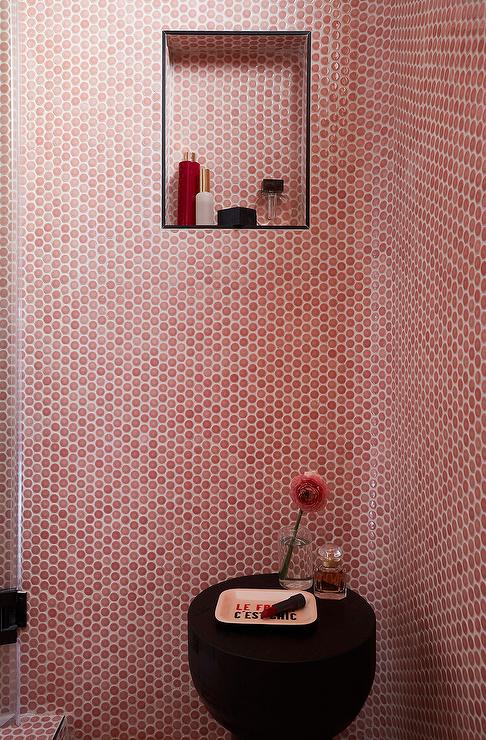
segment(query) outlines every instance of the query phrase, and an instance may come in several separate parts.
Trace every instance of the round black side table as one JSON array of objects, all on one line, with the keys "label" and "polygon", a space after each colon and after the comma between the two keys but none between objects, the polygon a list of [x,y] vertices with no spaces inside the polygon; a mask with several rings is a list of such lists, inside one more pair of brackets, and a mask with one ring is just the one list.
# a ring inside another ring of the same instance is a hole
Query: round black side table
[{"label": "round black side table", "polygon": [[375,618],[372,607],[361,597],[350,589],[346,598],[340,601],[317,600],[318,620],[314,625],[303,627],[244,626],[222,625],[215,620],[214,611],[220,593],[227,588],[279,588],[278,575],[256,575],[227,580],[201,592],[191,603],[188,615],[189,664],[193,681],[200,697],[216,721],[231,732],[237,740],[301,740],[325,740],[338,734],[355,719],[370,692],[375,672]]}]

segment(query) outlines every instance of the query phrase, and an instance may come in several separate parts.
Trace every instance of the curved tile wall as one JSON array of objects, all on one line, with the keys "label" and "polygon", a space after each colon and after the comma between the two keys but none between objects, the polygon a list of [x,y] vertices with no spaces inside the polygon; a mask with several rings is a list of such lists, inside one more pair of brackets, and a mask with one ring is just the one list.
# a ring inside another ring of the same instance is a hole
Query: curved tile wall
[{"label": "curved tile wall", "polygon": [[481,469],[484,457],[481,433],[481,253],[485,245],[484,194],[486,71],[486,6],[484,2],[405,0],[394,3],[392,58],[386,84],[391,96],[392,120],[382,159],[387,162],[381,206],[391,288],[387,301],[392,333],[388,368],[390,456],[382,495],[390,511],[383,536],[383,581],[381,663],[387,670],[376,691],[373,738],[464,740],[486,736],[486,698],[484,692],[484,524],[481,513]]}]

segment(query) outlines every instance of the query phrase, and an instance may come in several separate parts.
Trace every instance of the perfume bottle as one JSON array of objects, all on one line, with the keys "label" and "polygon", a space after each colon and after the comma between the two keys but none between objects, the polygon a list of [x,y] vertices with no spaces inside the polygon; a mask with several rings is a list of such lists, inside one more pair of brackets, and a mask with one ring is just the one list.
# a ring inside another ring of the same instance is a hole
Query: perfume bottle
[{"label": "perfume bottle", "polygon": [[335,544],[329,543],[319,548],[314,568],[314,593],[317,598],[338,600],[345,598],[347,592],[345,567],[343,561],[343,552],[341,547]]},{"label": "perfume bottle", "polygon": [[196,196],[199,191],[200,173],[200,165],[196,160],[196,154],[192,152],[189,160],[189,151],[184,151],[183,160],[179,163],[178,174],[178,206],[177,225],[182,226],[194,226],[196,223]]},{"label": "perfume bottle", "polygon": [[201,166],[200,173],[200,181],[199,192],[196,196],[196,225],[214,225],[215,220],[214,201],[214,196],[210,191],[210,170]]},{"label": "perfume bottle", "polygon": [[263,179],[261,189],[258,194],[257,203],[257,207],[259,218],[258,220],[260,225],[273,225],[279,222],[281,206],[288,198],[284,193],[284,179]]}]

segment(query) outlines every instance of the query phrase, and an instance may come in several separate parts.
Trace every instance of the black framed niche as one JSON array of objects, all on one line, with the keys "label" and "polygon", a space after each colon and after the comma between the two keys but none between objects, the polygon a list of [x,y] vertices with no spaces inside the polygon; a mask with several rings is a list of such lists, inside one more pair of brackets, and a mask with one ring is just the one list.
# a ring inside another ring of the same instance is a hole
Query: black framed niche
[{"label": "black framed niche", "polygon": [[[210,170],[216,210],[240,206],[257,209],[258,225],[249,227],[255,229],[308,229],[310,224],[310,124],[311,32],[304,31],[163,31],[162,78],[162,228],[218,229],[235,227],[209,226],[177,226],[178,166],[185,151],[194,152],[199,163]],[[268,224],[264,197],[260,195],[263,179],[284,180],[284,197],[279,199],[274,219]]]}]

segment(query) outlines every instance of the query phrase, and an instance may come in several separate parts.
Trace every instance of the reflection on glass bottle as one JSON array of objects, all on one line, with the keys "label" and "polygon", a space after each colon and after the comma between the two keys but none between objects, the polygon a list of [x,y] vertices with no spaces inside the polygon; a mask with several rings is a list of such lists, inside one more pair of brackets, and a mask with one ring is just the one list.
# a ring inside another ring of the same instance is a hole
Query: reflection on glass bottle
[{"label": "reflection on glass bottle", "polygon": [[343,552],[340,546],[333,544],[326,544],[318,549],[318,553],[315,564],[314,575],[314,593],[317,598],[326,599],[332,599],[336,600],[345,598],[347,590],[346,583],[346,574],[343,559]]},{"label": "reflection on glass bottle", "polygon": [[260,225],[269,225],[278,224],[282,204],[288,199],[284,192],[284,179],[263,179],[262,183],[262,187],[259,193],[257,201],[258,219]]}]

